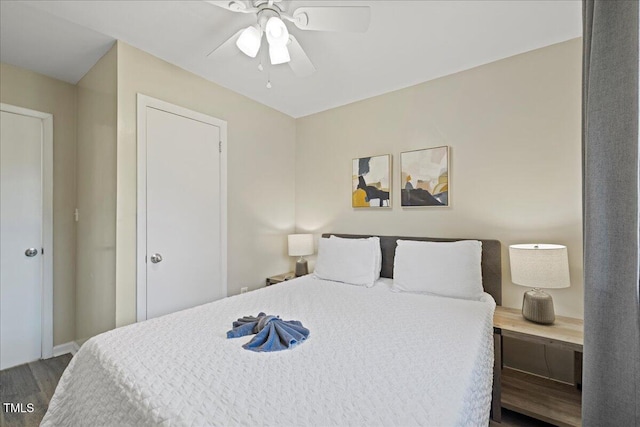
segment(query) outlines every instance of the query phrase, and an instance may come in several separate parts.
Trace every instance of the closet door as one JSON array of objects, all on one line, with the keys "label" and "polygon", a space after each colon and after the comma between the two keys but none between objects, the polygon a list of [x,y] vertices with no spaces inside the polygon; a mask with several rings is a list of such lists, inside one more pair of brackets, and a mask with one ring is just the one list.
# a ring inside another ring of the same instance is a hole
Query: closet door
[{"label": "closet door", "polygon": [[192,118],[146,106],[146,235],[146,306],[146,318],[152,318],[212,301],[226,296],[226,284],[222,284],[221,245],[221,156],[220,151],[221,129],[217,126]]},{"label": "closet door", "polygon": [[39,359],[42,354],[42,334],[43,266],[42,248],[43,244],[42,154],[43,142],[43,127],[41,119],[2,111],[0,119],[0,306],[0,370]]}]

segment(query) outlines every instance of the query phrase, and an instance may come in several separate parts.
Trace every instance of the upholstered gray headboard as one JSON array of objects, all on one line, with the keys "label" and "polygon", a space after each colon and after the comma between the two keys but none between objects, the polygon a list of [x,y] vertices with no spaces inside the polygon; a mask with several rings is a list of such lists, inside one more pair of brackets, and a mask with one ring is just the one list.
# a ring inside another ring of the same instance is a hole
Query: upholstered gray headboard
[{"label": "upholstered gray headboard", "polygon": [[[497,304],[501,306],[502,286],[501,243],[497,240],[472,239],[482,241],[482,257],[481,262],[483,281],[483,286],[486,292],[492,295]],[[397,244],[397,240],[406,240],[448,242],[468,239],[442,238],[418,237],[380,236],[379,235],[382,253],[382,264],[381,277],[393,278],[393,271],[395,251]],[[332,235],[345,238],[364,238],[371,237],[371,235],[360,235],[329,233],[324,233],[322,237],[329,237]]]}]

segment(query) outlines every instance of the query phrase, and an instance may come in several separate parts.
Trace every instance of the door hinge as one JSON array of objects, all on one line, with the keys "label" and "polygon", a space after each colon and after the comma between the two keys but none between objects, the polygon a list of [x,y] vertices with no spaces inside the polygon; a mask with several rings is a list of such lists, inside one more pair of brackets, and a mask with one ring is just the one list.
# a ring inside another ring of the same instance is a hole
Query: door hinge
[{"label": "door hinge", "polygon": [[222,150],[222,141],[219,141],[219,151],[221,154]]},{"label": "door hinge", "polygon": [[74,213],[74,218],[75,222],[78,222],[79,220],[79,209],[77,208],[75,208]]}]

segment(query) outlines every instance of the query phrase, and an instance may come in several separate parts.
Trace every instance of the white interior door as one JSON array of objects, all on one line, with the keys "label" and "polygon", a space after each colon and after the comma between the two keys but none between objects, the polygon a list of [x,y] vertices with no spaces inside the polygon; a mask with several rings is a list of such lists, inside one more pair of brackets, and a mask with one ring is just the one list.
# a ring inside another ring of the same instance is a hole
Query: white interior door
[{"label": "white interior door", "polygon": [[146,318],[152,318],[212,301],[226,296],[226,284],[222,284],[221,187],[221,176],[219,143],[221,139],[221,128],[215,125],[146,105],[146,305]]},{"label": "white interior door", "polygon": [[2,111],[0,118],[0,338],[0,370],[39,359],[42,355],[42,311],[43,289],[43,204],[42,172],[43,128],[42,119]]}]

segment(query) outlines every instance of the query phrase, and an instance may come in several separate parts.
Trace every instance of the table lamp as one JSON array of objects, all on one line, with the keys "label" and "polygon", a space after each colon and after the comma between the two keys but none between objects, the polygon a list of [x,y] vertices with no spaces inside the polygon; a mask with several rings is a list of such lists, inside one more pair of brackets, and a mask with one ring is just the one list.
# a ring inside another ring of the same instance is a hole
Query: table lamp
[{"label": "table lamp", "polygon": [[551,324],[555,321],[555,317],[552,297],[539,288],[565,288],[570,286],[570,281],[567,248],[563,245],[545,244],[519,244],[509,246],[510,261],[512,282],[518,285],[534,288],[524,293],[523,299],[522,314],[524,318],[533,322],[544,324]]},{"label": "table lamp", "polygon": [[292,234],[288,236],[288,250],[289,256],[300,256],[296,263],[295,272],[295,276],[298,277],[308,274],[308,266],[307,261],[304,256],[314,254],[314,243],[312,234]]}]

